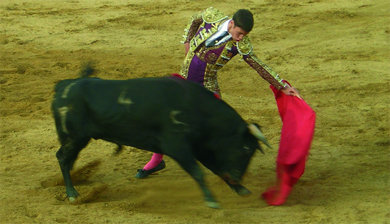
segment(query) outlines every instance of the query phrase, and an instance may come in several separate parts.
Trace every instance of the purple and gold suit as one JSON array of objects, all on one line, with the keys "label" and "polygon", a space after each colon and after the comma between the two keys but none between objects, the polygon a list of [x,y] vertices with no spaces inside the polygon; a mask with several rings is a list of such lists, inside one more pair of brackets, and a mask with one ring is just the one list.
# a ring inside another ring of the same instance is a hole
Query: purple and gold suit
[{"label": "purple and gold suit", "polygon": [[206,47],[205,41],[218,31],[219,26],[231,19],[213,7],[207,9],[199,14],[193,16],[191,22],[185,30],[184,40],[183,43],[189,42],[190,47],[182,66],[180,74],[187,79],[199,83],[211,91],[220,94],[220,90],[218,86],[217,77],[217,71],[219,70],[236,55],[240,54],[243,58],[245,62],[258,72],[258,74],[272,85],[278,89],[284,88],[287,84],[283,83],[278,74],[257,58],[253,52],[252,46],[248,37],[246,36],[240,41],[238,42],[231,39],[212,47]]}]

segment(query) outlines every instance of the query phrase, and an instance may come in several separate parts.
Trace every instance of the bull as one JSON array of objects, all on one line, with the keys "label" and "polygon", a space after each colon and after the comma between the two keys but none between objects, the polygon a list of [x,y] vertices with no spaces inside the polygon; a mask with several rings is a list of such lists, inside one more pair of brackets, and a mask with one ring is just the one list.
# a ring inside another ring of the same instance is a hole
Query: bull
[{"label": "bull", "polygon": [[201,86],[192,82],[175,77],[143,78],[124,80],[106,80],[88,77],[93,73],[93,69],[89,67],[83,69],[79,78],[59,81],[55,86],[55,92],[52,104],[52,111],[59,140],[61,146],[56,154],[64,180],[68,201],[74,201],[79,195],[72,183],[70,172],[79,153],[88,144],[91,139],[100,139],[114,143],[119,146],[126,145],[153,152],[165,154],[175,160],[197,183],[203,193],[206,204],[214,209],[220,206],[205,183],[204,175],[197,161],[220,177],[235,191],[240,195],[250,194],[249,190],[240,184],[242,178],[256,149],[262,150],[258,140],[269,146],[266,139],[256,124],[247,124],[236,111],[222,100],[217,99],[212,93]]}]

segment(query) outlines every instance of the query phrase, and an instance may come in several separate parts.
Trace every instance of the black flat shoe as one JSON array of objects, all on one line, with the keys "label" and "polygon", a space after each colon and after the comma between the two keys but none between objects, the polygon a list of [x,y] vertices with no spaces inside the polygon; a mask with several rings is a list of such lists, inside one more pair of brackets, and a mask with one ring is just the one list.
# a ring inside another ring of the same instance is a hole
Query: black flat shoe
[{"label": "black flat shoe", "polygon": [[138,171],[135,177],[140,179],[145,178],[151,174],[160,170],[164,169],[166,166],[164,160],[162,160],[157,166],[149,170],[140,169],[136,170]]}]

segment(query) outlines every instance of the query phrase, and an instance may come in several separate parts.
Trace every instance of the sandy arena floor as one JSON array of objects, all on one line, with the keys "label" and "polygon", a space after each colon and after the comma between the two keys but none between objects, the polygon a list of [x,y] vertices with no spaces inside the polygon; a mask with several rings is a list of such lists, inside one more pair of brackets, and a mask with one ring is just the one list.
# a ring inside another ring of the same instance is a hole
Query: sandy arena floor
[{"label": "sandy arena floor", "polygon": [[[276,0],[227,0],[223,1],[157,0],[74,0],[56,1],[34,0],[0,0],[0,223],[259,223],[390,223],[390,26],[390,2],[386,0],[369,1],[327,0],[280,1]],[[268,84],[237,56],[219,73],[219,81],[224,99],[246,119],[260,124],[275,150],[267,149],[265,155],[258,153],[254,156],[243,182],[254,193],[250,196],[242,198],[235,194],[216,176],[205,170],[210,187],[223,208],[218,210],[205,207],[201,193],[193,180],[170,158],[166,158],[167,168],[158,174],[143,180],[134,179],[136,169],[141,168],[152,153],[128,147],[118,156],[111,156],[115,145],[101,141],[93,141],[80,153],[73,176],[84,203],[70,204],[65,199],[65,190],[55,154],[59,147],[50,108],[54,85],[58,80],[77,77],[80,65],[87,60],[95,60],[99,78],[122,79],[151,76],[164,76],[178,71],[184,56],[184,47],[180,42],[183,31],[191,15],[211,5],[230,15],[240,8],[250,9],[255,14],[255,29],[249,34],[258,57],[298,88],[305,99],[317,113],[316,131],[306,171],[284,206],[270,208],[259,196],[274,181],[276,157],[281,125],[274,98]]]}]

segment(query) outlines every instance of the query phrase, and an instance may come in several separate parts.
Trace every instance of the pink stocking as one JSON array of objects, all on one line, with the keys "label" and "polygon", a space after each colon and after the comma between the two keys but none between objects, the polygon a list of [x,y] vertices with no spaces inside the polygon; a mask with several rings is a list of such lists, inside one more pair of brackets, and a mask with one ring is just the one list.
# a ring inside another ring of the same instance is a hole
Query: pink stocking
[{"label": "pink stocking", "polygon": [[145,165],[143,169],[145,170],[149,170],[154,168],[155,167],[161,162],[163,158],[163,154],[155,153],[153,153],[151,160]]}]

